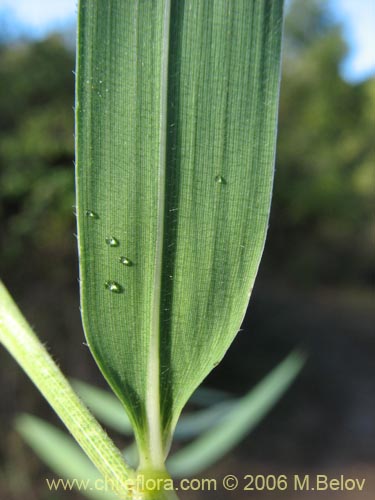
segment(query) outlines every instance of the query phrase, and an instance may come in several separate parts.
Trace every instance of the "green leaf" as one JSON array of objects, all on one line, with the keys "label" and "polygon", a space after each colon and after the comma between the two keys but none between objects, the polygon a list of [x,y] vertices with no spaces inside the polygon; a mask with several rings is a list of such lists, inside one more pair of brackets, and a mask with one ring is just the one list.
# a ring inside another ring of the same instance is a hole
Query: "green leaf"
[{"label": "green leaf", "polygon": [[[107,391],[78,380],[75,380],[71,383],[78,394],[93,413],[101,422],[110,428],[126,435],[133,435],[133,430],[131,424],[124,411],[124,409],[118,399]],[[209,408],[181,416],[177,424],[174,436],[176,440],[183,440],[192,438],[206,430],[220,419],[225,412],[231,405],[228,395],[224,392],[203,388],[196,391],[196,396],[189,399],[201,403],[203,396],[214,402],[221,401],[226,398],[228,400],[218,403]]]},{"label": "green leaf", "polygon": [[132,467],[137,468],[139,463],[139,456],[138,447],[136,441],[133,441],[132,443],[123,450],[123,454],[126,460]]},{"label": "green leaf", "polygon": [[231,406],[232,402],[227,402],[221,403],[208,408],[183,415],[179,420],[176,427],[174,435],[174,440],[185,440],[190,439],[196,436],[210,428],[215,424],[221,421],[226,412]]},{"label": "green leaf", "polygon": [[235,446],[247,434],[256,426],[279,400],[299,373],[305,363],[305,356],[298,352],[293,352],[275,368],[245,396],[232,403],[232,407],[228,410],[219,423],[193,442],[171,456],[167,462],[169,472],[175,477],[188,477],[200,472],[214,463]]},{"label": "green leaf", "polygon": [[[25,414],[18,417],[15,422],[17,431],[41,459],[57,474],[59,478],[74,480],[74,485],[83,494],[89,498],[95,500],[114,500],[118,497],[108,491],[101,491],[104,485],[102,477],[83,452],[75,441],[69,436],[54,426],[40,419],[30,415]],[[94,488],[96,483],[99,488]]]},{"label": "green leaf", "polygon": [[217,389],[201,386],[193,393],[189,400],[189,402],[196,405],[200,407],[205,407],[215,405],[221,403],[225,401],[229,401],[231,397],[227,392]]},{"label": "green leaf", "polygon": [[240,327],[252,289],[263,249],[268,222],[273,178],[283,0],[160,0],[152,2],[141,0],[81,0],[79,11],[76,113],[77,207],[81,286],[82,317],[89,346],[107,381],[125,406],[135,431],[141,454],[141,467],[162,468],[180,412],[194,390],[224,355]]},{"label": "green leaf", "polygon": [[110,428],[126,435],[133,435],[133,429],[123,407],[117,398],[107,391],[78,380],[73,380],[72,385],[78,394],[93,413],[103,424]]}]

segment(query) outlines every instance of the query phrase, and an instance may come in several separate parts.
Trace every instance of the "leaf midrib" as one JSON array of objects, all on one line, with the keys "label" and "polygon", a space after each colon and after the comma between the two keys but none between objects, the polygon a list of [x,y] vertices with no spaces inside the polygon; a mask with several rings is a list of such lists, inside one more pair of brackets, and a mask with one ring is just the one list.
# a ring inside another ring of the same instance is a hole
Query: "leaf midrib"
[{"label": "leaf midrib", "polygon": [[152,296],[149,352],[148,357],[148,381],[146,399],[146,413],[148,422],[150,459],[154,467],[162,467],[164,460],[164,452],[162,440],[161,412],[160,403],[160,311],[162,282],[163,260],[164,224],[165,216],[165,194],[167,147],[168,78],[168,65],[171,0],[165,0],[163,17],[161,67],[160,94],[160,142],[158,172],[158,189],[156,231],[155,269],[152,290]]}]

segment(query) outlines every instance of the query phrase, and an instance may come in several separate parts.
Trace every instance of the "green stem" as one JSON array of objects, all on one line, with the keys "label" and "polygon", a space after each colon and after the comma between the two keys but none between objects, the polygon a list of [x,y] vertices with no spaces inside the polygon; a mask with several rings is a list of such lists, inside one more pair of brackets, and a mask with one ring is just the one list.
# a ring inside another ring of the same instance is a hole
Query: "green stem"
[{"label": "green stem", "polygon": [[138,488],[135,488],[140,492],[140,496],[133,500],[157,500],[178,500],[178,496],[173,488],[173,481],[164,467],[162,470],[146,469],[139,468],[137,472],[137,484]]},{"label": "green stem", "polygon": [[121,453],[115,446],[97,421],[81,401],[71,387],[69,383],[43,345],[34,333],[0,280],[0,341],[20,365],[49,403],[87,455],[112,487],[117,495],[122,499],[143,498],[143,494],[139,495],[130,491],[128,481],[132,481],[135,476],[135,471],[125,462]]}]

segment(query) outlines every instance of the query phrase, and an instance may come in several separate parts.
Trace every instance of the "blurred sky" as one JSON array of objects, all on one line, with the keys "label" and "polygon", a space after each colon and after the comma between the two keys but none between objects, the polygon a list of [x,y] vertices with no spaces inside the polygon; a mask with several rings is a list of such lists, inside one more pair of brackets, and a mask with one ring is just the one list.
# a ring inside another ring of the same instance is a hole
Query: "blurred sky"
[{"label": "blurred sky", "polygon": [[[327,4],[330,8],[334,18],[343,23],[344,27],[344,34],[349,45],[349,54],[342,67],[343,76],[349,81],[356,82],[375,74],[375,0],[327,0]],[[21,34],[38,38],[55,29],[62,29],[73,24],[76,14],[76,0],[0,0],[0,16],[11,22],[12,26],[6,26],[12,36],[16,25],[15,20],[22,28]]]}]

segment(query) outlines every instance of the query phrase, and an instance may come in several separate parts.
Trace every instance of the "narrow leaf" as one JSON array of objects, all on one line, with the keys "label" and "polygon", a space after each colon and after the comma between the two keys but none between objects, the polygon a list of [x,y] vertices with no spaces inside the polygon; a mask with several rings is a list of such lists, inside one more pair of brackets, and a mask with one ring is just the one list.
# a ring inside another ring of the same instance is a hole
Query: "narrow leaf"
[{"label": "narrow leaf", "polygon": [[232,448],[260,422],[285,392],[303,367],[305,360],[304,356],[297,352],[293,352],[284,360],[246,395],[240,399],[233,402],[232,406],[218,424],[180,451],[175,453],[167,462],[168,469],[172,476],[179,477],[191,476],[203,470],[213,464]]},{"label": "narrow leaf", "polygon": [[104,425],[125,435],[133,435],[133,429],[123,407],[118,399],[109,392],[78,380],[73,380],[72,384],[74,388],[85,403],[93,413]]},{"label": "narrow leaf", "polygon": [[[25,414],[16,418],[16,429],[23,438],[41,459],[56,473],[59,478],[74,480],[74,485],[82,494],[91,499],[96,500],[115,500],[117,497],[109,491],[104,491],[104,482],[101,475],[88,459],[74,440],[65,433],[54,426],[40,419],[30,415]],[[99,486],[96,489],[95,484]]]},{"label": "narrow leaf", "polygon": [[193,413],[183,415],[179,420],[176,427],[174,435],[175,440],[186,440],[194,437],[209,429],[214,425],[220,422],[232,404],[230,401],[224,403],[218,404],[206,409],[193,412]]},{"label": "narrow leaf", "polygon": [[122,0],[80,0],[79,13],[76,119],[78,232],[80,260],[82,316],[87,339],[96,361],[114,391],[126,407],[141,451],[141,467],[161,468],[180,412],[194,390],[221,359],[240,327],[251,292],[263,249],[268,222],[273,176],[283,0],[159,0],[154,2]]},{"label": "narrow leaf", "polygon": [[196,405],[200,407],[207,407],[221,403],[225,401],[229,401],[231,397],[227,392],[217,389],[201,386],[193,393],[189,400],[189,402]]},{"label": "narrow leaf", "polygon": [[137,468],[139,464],[139,456],[137,444],[135,441],[130,445],[128,446],[124,449],[123,454],[126,460],[132,467]]}]

